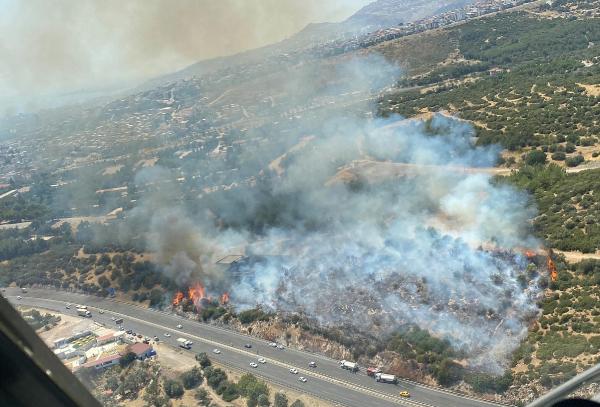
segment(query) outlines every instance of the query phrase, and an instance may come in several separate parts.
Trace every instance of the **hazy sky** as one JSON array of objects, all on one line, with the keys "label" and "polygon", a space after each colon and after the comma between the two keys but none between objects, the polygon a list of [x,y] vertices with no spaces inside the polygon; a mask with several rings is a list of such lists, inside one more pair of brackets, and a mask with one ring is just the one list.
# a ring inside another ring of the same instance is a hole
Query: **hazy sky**
[{"label": "hazy sky", "polygon": [[298,31],[311,22],[338,21],[347,17],[372,0],[0,0],[0,107],[20,110],[32,106],[49,95],[83,89],[96,89],[142,79],[177,70],[201,59],[230,54],[281,40]]}]

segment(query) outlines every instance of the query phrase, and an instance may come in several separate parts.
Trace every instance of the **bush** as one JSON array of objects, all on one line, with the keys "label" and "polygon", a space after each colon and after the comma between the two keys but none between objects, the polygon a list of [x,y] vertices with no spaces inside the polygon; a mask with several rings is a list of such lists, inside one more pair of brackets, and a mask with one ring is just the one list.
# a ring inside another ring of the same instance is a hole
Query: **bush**
[{"label": "bush", "polygon": [[525,161],[527,165],[541,165],[545,164],[547,160],[546,153],[540,150],[531,150],[527,155]]},{"label": "bush", "polygon": [[242,324],[248,324],[257,320],[262,321],[267,321],[270,317],[270,315],[266,313],[259,309],[252,309],[241,312],[238,316],[239,319]]},{"label": "bush", "polygon": [[203,369],[207,367],[211,366],[211,362],[208,356],[205,352],[200,352],[202,353],[198,353],[195,357],[196,360]]},{"label": "bush", "polygon": [[199,388],[195,393],[194,398],[200,402],[200,404],[202,404],[207,405],[210,400],[209,396],[208,391],[202,388]]},{"label": "bush", "polygon": [[181,397],[184,393],[184,389],[182,383],[178,381],[170,379],[164,382],[164,388],[166,395],[170,398],[177,398]]},{"label": "bush", "polygon": [[293,403],[292,403],[290,407],[305,407],[304,403],[300,400],[297,400]]},{"label": "bush", "polygon": [[221,393],[221,398],[226,402],[230,402],[238,398],[239,398],[239,392],[238,387],[235,383],[225,382],[221,384],[225,385]]},{"label": "bush", "polygon": [[507,371],[503,376],[495,376],[484,373],[476,373],[465,376],[465,381],[472,386],[473,390],[479,393],[504,393],[512,383],[513,379],[511,372]]},{"label": "bush", "polygon": [[288,399],[286,395],[283,393],[279,392],[275,394],[274,401],[274,407],[288,407]]},{"label": "bush", "polygon": [[584,159],[582,155],[577,155],[567,158],[565,162],[568,167],[575,167],[579,165],[584,162]]},{"label": "bush", "polygon": [[225,372],[221,369],[217,368],[207,367],[204,372],[208,385],[212,388],[216,390],[222,382],[227,381],[227,376]]},{"label": "bush", "polygon": [[191,389],[196,387],[202,383],[203,377],[199,368],[195,367],[190,370],[182,373],[180,378],[183,385],[185,389]]},{"label": "bush", "polygon": [[265,407],[269,406],[270,404],[268,396],[265,394],[260,394],[257,400],[258,406]]},{"label": "bush", "polygon": [[551,155],[552,160],[559,161],[564,161],[566,158],[566,154],[563,152],[556,152]]}]

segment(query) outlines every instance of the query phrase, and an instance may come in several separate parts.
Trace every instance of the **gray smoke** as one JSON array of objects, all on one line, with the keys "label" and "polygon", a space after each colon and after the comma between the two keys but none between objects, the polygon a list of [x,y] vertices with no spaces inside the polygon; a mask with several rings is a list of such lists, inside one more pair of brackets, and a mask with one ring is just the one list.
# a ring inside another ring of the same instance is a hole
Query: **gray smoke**
[{"label": "gray smoke", "polygon": [[[146,194],[130,219],[149,219],[148,247],[157,253],[157,261],[180,282],[198,276],[208,287],[226,285],[238,310],[258,306],[274,311],[300,312],[325,326],[352,326],[364,332],[386,335],[412,322],[468,352],[472,364],[498,372],[525,333],[528,320],[537,313],[538,277],[529,278],[524,287],[518,279],[528,265],[520,250],[539,246],[529,232],[529,219],[534,215],[527,203],[527,196],[510,187],[492,182],[491,174],[476,169],[494,166],[500,150],[496,147],[474,147],[472,128],[464,122],[438,114],[428,123],[400,118],[366,119],[340,112],[306,116],[294,122],[294,131],[278,135],[277,142],[241,151],[238,159],[240,177],[252,177],[253,182],[233,188],[230,193],[204,192],[194,198],[195,210],[190,211],[167,199],[179,193],[157,187],[155,194]],[[339,92],[375,92],[394,82],[398,75],[397,69],[376,55],[340,62],[332,89],[290,77],[289,89],[318,97]],[[239,277],[231,278],[213,264],[219,255],[245,253],[249,260],[236,265]],[[159,185],[162,175],[154,171],[138,178]],[[262,171],[250,175],[242,163],[261,162]],[[206,158],[209,169],[223,169],[223,158]],[[364,112],[373,108],[362,105],[351,109]]]}]

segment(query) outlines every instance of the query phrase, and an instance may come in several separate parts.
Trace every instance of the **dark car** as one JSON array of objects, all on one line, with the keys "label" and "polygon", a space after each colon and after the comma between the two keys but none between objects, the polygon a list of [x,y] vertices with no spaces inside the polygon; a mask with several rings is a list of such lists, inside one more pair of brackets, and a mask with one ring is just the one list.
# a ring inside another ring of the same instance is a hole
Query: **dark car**
[{"label": "dark car", "polygon": [[247,343],[243,346],[246,348],[252,348],[252,345],[248,343]]},{"label": "dark car", "polygon": [[130,329],[125,332],[130,335],[134,332]]}]

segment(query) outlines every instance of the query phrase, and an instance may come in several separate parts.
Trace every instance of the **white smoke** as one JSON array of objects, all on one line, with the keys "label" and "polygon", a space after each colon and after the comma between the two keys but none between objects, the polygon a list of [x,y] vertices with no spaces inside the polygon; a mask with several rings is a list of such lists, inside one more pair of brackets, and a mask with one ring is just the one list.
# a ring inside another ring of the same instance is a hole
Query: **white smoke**
[{"label": "white smoke", "polygon": [[[196,271],[210,288],[211,282],[227,280],[228,275],[215,275],[213,252],[243,245],[250,258],[258,254],[260,260],[237,264],[241,276],[229,280],[232,303],[240,309],[259,306],[275,311],[300,312],[326,326],[350,325],[362,331],[385,335],[407,324],[415,324],[467,351],[472,362],[492,371],[499,371],[526,331],[527,322],[537,312],[535,302],[540,290],[535,277],[523,288],[517,278],[528,265],[519,250],[538,246],[529,231],[529,220],[533,215],[527,204],[527,196],[510,187],[494,184],[489,173],[472,169],[494,166],[500,150],[496,147],[474,147],[472,127],[463,122],[438,114],[428,123],[396,117],[370,120],[352,116],[297,120],[297,132],[277,138],[279,146],[243,152],[239,162],[264,162],[263,174],[253,174],[259,184],[252,189],[241,189],[238,195],[209,194],[201,198],[195,218],[172,205],[147,211],[152,231],[149,244],[167,271],[188,277]],[[366,91],[381,89],[397,78],[397,70],[378,56],[352,61],[338,71],[346,76],[338,77],[335,89]],[[269,163],[281,154],[281,146],[292,146],[309,134],[315,136],[286,156],[277,172],[269,170]],[[288,87],[301,86],[299,93],[324,95],[323,88],[310,90],[311,84],[290,79]],[[213,200],[212,210],[201,208],[206,197]],[[256,228],[257,218],[276,220]]]},{"label": "white smoke", "polygon": [[[497,149],[471,146],[471,129],[452,120],[438,115],[432,122],[433,129],[444,129],[443,135],[427,136],[423,124],[403,121],[398,117],[363,124],[355,122],[350,132],[348,122],[329,128],[331,133],[297,155],[275,187],[294,192],[302,219],[316,219],[322,222],[312,231],[294,227],[272,229],[254,252],[279,255],[246,267],[241,279],[232,289],[234,303],[242,307],[262,306],[275,311],[301,312],[327,326],[349,325],[370,333],[390,333],[404,325],[414,323],[440,337],[448,338],[456,346],[467,351],[473,362],[497,372],[525,333],[527,321],[536,313],[535,299],[539,291],[535,280],[524,290],[516,279],[525,270],[526,263],[518,248],[536,247],[537,243],[528,233],[528,220],[533,214],[527,209],[527,196],[509,187],[494,185],[489,174],[456,170],[457,167],[472,168],[494,165]],[[353,190],[342,183],[326,183],[334,174],[330,164],[365,157],[399,160],[404,163],[423,165],[417,172]]]}]

